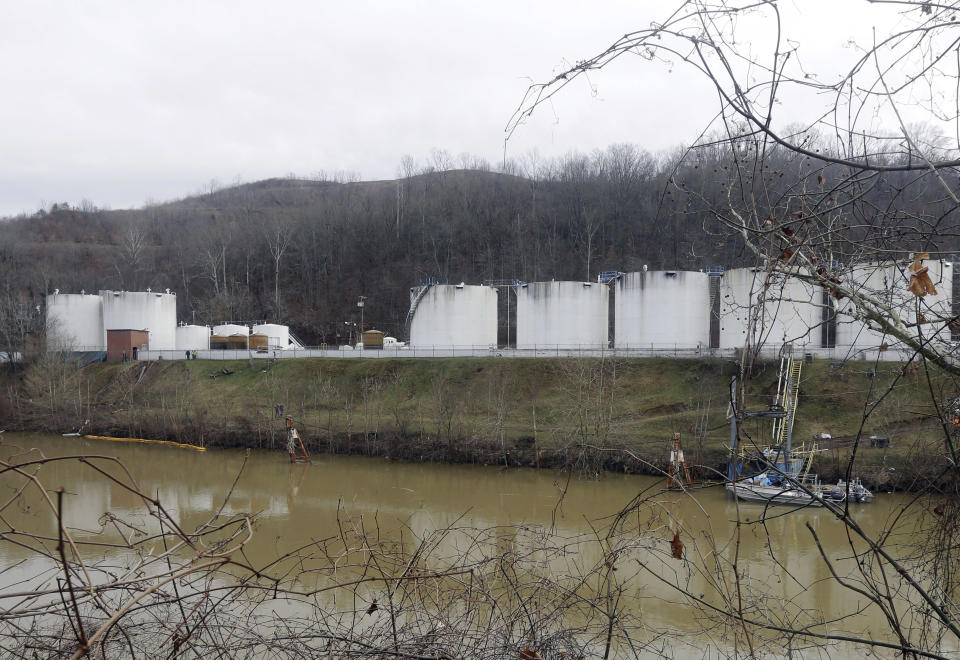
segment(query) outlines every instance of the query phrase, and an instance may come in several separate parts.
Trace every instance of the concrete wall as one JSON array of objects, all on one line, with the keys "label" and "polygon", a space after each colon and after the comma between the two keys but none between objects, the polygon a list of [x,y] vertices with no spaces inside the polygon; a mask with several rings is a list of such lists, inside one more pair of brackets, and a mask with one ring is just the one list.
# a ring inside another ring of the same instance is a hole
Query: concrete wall
[{"label": "concrete wall", "polygon": [[546,346],[605,348],[608,344],[609,289],[606,284],[574,281],[525,283],[517,288],[517,311],[516,344],[518,349]]}]

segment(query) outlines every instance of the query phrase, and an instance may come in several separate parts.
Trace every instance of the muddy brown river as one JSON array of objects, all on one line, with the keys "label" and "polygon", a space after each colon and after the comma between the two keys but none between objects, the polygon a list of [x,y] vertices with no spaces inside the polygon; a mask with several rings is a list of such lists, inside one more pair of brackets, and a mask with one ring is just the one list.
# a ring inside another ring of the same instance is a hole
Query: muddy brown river
[{"label": "muddy brown river", "polygon": [[[451,525],[476,529],[502,528],[514,544],[539,543],[528,530],[542,530],[560,540],[605,535],[615,514],[642,494],[643,502],[620,521],[618,530],[644,541],[623,555],[625,593],[631,594],[630,608],[649,630],[671,631],[681,643],[665,645],[679,658],[701,648],[700,658],[729,655],[731,640],[706,624],[689,596],[715,604],[733,580],[716,578],[717,558],[736,559],[741,595],[769,603],[772,621],[792,617],[800,626],[819,621],[815,631],[891,640],[882,611],[833,577],[810,530],[841,577],[864,580],[851,559],[852,548],[863,548],[827,510],[770,508],[763,523],[764,507],[730,500],[722,485],[698,489],[691,495],[662,491],[663,479],[612,474],[589,479],[553,471],[448,465],[394,463],[382,459],[320,455],[307,464],[291,465],[280,452],[254,452],[245,460],[243,451],[211,450],[201,453],[169,446],[115,442],[37,434],[0,434],[0,453],[5,460],[25,461],[40,457],[79,454],[117,456],[145,493],[155,494],[183,529],[194,529],[217,511],[257,513],[258,523],[244,554],[252,564],[266,564],[287,549],[333,534],[344,520],[363,520],[380,534],[415,548],[420,539]],[[64,521],[78,539],[102,531],[105,513],[145,524],[141,499],[119,485],[71,462],[43,465],[38,474],[48,490],[64,488]],[[48,562],[16,543],[0,539],[0,585],[8,589]],[[850,506],[853,517],[872,534],[889,525],[910,495],[877,493],[874,503]],[[56,521],[39,506],[18,505],[3,512],[7,525],[55,537]],[[601,543],[581,542],[561,566],[551,562],[546,570],[574,570],[605,561]],[[825,641],[815,652],[837,657],[862,656],[863,648]],[[8,475],[0,476],[0,497],[7,502],[22,482]],[[677,529],[684,544],[684,562],[672,561],[670,539]],[[893,527],[906,538],[916,521],[909,517]],[[957,649],[956,640],[947,636],[940,648]],[[454,534],[443,552],[458,552]],[[894,651],[875,648],[880,657],[894,656]],[[899,548],[894,534],[889,547]]]}]

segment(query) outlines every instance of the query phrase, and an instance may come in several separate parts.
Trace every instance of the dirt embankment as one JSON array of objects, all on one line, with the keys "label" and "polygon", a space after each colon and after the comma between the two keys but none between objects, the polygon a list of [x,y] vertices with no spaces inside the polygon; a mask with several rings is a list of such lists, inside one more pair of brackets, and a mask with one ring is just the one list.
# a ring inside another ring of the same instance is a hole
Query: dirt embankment
[{"label": "dirt embankment", "polygon": [[[0,428],[67,432],[82,428],[86,433],[171,440],[213,446],[282,448],[285,416],[290,414],[311,451],[373,455],[404,460],[574,468],[579,470],[660,473],[666,466],[673,432],[681,432],[687,460],[701,478],[723,474],[729,441],[728,390],[737,365],[720,360],[622,359],[334,359],[140,362],[81,366],[53,359],[6,369],[1,376]],[[926,385],[903,375],[895,363],[879,370],[853,362],[839,371],[825,362],[805,365],[800,408],[794,433],[797,443],[825,431],[840,439],[873,434],[890,436],[891,447],[877,449],[864,440],[857,448],[856,472],[872,485],[883,489],[915,487],[945,465]],[[854,442],[833,441],[819,456],[817,468],[826,481],[844,474]],[[750,383],[750,407],[767,406],[778,368],[761,364]],[[743,441],[769,444],[769,421],[753,420],[741,428]],[[881,402],[863,425],[864,402],[882,394]]]}]

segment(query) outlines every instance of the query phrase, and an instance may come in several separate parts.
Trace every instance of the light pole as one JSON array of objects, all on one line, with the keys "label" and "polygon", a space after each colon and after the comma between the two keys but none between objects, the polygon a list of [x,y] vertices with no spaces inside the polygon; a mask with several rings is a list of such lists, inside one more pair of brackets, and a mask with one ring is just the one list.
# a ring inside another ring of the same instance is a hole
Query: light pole
[{"label": "light pole", "polygon": [[360,328],[359,330],[361,339],[363,334],[364,320],[363,322],[364,308],[365,304],[364,303],[366,296],[359,296],[358,299],[357,306],[361,311],[361,315]]}]

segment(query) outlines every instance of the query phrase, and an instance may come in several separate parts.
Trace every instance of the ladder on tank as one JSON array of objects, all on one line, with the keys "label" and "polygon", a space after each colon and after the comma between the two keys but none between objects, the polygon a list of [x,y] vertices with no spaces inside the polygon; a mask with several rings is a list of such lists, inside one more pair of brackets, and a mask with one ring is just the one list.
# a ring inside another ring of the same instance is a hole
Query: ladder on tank
[{"label": "ladder on tank", "polygon": [[599,272],[601,273],[598,276],[598,283],[609,283],[618,279],[624,274],[619,271],[615,270],[607,270]]},{"label": "ladder on tank", "polygon": [[412,302],[405,320],[405,328],[407,336],[409,339],[412,321],[419,304],[427,292],[433,284],[428,282],[427,284],[423,284],[415,289],[416,293]]},{"label": "ladder on tank", "polygon": [[798,404],[800,378],[802,370],[802,361],[793,359],[791,355],[784,355],[781,359],[780,375],[778,380],[777,401],[784,408],[785,416],[774,420],[773,439],[774,445],[785,446],[788,453],[791,449],[793,425]]},{"label": "ladder on tank", "polygon": [[719,348],[720,318],[720,306],[719,302],[722,276],[724,272],[723,266],[706,266],[705,271],[709,279],[708,285],[709,289],[709,319],[710,323],[709,334],[709,340],[710,348]]},{"label": "ladder on tank", "polygon": [[288,330],[288,336],[289,342],[288,347],[292,348],[295,350],[305,350],[305,345],[293,332]]}]

